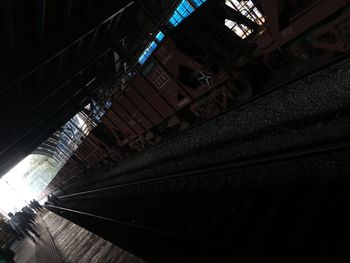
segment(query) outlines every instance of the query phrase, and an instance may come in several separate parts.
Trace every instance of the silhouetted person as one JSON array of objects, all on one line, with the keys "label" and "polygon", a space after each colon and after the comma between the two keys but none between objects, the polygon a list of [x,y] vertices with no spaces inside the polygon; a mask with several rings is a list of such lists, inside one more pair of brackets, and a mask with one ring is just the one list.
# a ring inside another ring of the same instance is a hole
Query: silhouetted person
[{"label": "silhouetted person", "polygon": [[8,213],[8,215],[10,218],[9,222],[10,222],[11,227],[17,232],[21,233],[23,236],[27,235],[29,237],[35,242],[35,241],[34,237],[29,234],[28,231],[25,230],[21,222],[21,219],[13,214],[14,213]]},{"label": "silhouetted person", "polygon": [[28,213],[23,207],[22,209],[22,213],[23,217],[27,220],[25,221],[31,224],[34,225],[35,223],[34,215],[30,213]]},{"label": "silhouetted person", "polygon": [[22,211],[24,211],[30,214],[34,217],[35,213],[33,209],[32,209],[28,206],[26,206],[22,208]]},{"label": "silhouetted person", "polygon": [[35,239],[28,231],[32,232],[38,239],[40,236],[29,224],[21,213],[22,212],[18,212],[13,215],[13,213],[9,213],[10,221],[11,226],[16,230],[29,237],[35,242]]},{"label": "silhouetted person", "polygon": [[29,207],[36,212],[38,212],[38,210],[35,206],[33,202],[34,201],[30,201],[29,203]]},{"label": "silhouetted person", "polygon": [[29,204],[30,208],[37,212],[40,212],[42,210],[42,206],[36,201],[33,199]]},{"label": "silhouetted person", "polygon": [[34,205],[37,209],[41,211],[42,209],[43,211],[43,207],[37,200],[33,199],[33,201],[32,201]]},{"label": "silhouetted person", "polygon": [[14,216],[18,216],[20,218],[24,228],[28,230],[33,233],[36,237],[40,237],[40,235],[29,225],[32,224],[34,225],[36,223],[32,220],[29,220],[23,212],[18,212],[14,214],[16,215]]},{"label": "silhouetted person", "polygon": [[4,231],[10,235],[14,236],[16,239],[20,241],[21,240],[25,238],[25,236],[19,231],[18,231],[12,227],[10,223],[5,222],[3,225],[3,227]]}]

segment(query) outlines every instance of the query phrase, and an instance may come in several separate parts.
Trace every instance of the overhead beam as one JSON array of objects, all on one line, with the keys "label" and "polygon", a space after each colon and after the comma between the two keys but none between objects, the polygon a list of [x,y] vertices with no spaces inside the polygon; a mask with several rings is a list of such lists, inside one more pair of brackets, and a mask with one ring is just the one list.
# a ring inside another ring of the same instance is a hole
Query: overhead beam
[{"label": "overhead beam", "polygon": [[[51,84],[55,87],[51,93],[46,95],[40,103],[34,105],[15,120],[13,120],[4,128],[0,128],[1,138],[0,142],[2,146],[0,148],[0,169],[8,167],[15,163],[19,158],[24,156],[32,151],[58,129],[57,125],[63,125],[62,121],[67,121],[67,111],[74,115],[78,110],[77,105],[81,102],[86,94],[86,86],[83,91],[71,90],[65,88],[69,82],[88,67],[92,61],[99,58],[99,54],[104,55],[104,51],[109,52],[108,46],[101,46],[88,56],[77,63],[76,67],[69,70],[59,77]],[[0,94],[15,85],[21,80],[34,73],[35,73],[57,56],[62,54],[71,47],[76,44],[84,37],[92,33],[97,28],[94,28],[85,33],[75,41],[68,45],[60,51],[38,65],[29,70],[25,73],[20,71],[15,79],[10,80],[11,76],[2,80]],[[134,3],[132,1],[121,9],[102,21],[104,23],[112,19]],[[36,139],[35,135],[40,135]]]},{"label": "overhead beam", "polygon": [[69,21],[71,17],[72,5],[72,0],[61,0],[62,3],[64,7],[63,8],[62,20],[63,30],[65,31],[69,28],[68,25]]},{"label": "overhead beam", "polygon": [[31,153],[33,154],[44,155],[48,157],[52,158],[54,157],[52,152],[46,149],[42,149],[38,148],[36,150]]},{"label": "overhead beam", "polygon": [[113,33],[117,27],[119,23],[119,22],[122,17],[124,13],[120,13],[115,19],[112,26],[111,27],[108,33],[109,35],[112,34],[113,34]]},{"label": "overhead beam", "polygon": [[[129,3],[99,23],[94,27],[83,34],[74,41],[73,41],[62,49],[54,54],[49,58],[44,61],[21,75],[15,79],[13,79],[9,81],[8,79],[4,81],[4,80],[0,81],[0,94],[8,89],[17,82],[25,78],[33,73],[50,62],[51,62],[51,60],[58,57],[59,56],[63,55],[63,53],[79,42],[84,38],[92,33],[103,24],[107,22],[126,10],[128,8],[134,4],[134,1],[130,1]],[[10,83],[5,83],[8,82]]]},{"label": "overhead beam", "polygon": [[84,14],[85,12],[85,19],[88,19],[91,13],[92,8],[94,3],[94,0],[85,0],[86,2],[86,8]]},{"label": "overhead beam", "polygon": [[[67,94],[67,91],[72,89],[68,86],[75,77],[78,76],[85,70],[92,65],[105,54],[111,49],[107,48],[102,51],[98,51],[90,56],[86,58],[85,62],[80,63],[79,67],[72,69],[72,71],[67,73],[63,79],[59,79],[53,82],[51,86],[56,86],[57,88],[45,98],[37,104],[27,111],[21,116],[17,119],[15,119],[0,132],[0,134],[8,134],[4,138],[9,138],[13,136],[9,131],[12,130],[20,130],[23,134],[24,137],[29,131],[25,131],[27,127],[34,126],[30,123],[35,123],[34,128],[39,125],[47,119],[50,118],[50,115],[57,111],[56,107],[60,107],[60,102],[69,100],[71,96],[75,96],[76,92],[75,93],[74,89],[72,94]],[[1,145],[0,154],[6,151],[15,144],[17,140],[11,140],[13,139],[4,141],[8,146]],[[46,112],[42,112],[42,107],[46,105]],[[32,116],[31,118],[27,118],[28,114]],[[79,72],[75,74],[71,72]],[[59,99],[60,95],[62,97]]]},{"label": "overhead beam", "polygon": [[[256,31],[259,29],[259,25],[251,20],[236,9],[229,7],[223,3],[221,3],[221,4],[226,15],[224,18],[231,20],[241,25],[243,25],[247,27]],[[232,3],[233,6],[236,6],[234,5],[236,4]],[[272,2],[276,0],[271,1]]]},{"label": "overhead beam", "polygon": [[[58,107],[54,113],[50,114],[50,119],[46,119],[37,124],[34,128],[29,131],[27,131],[25,135],[18,138],[16,142],[17,145],[26,143],[20,147],[17,146],[7,150],[4,155],[0,155],[0,178],[3,173],[8,171],[22,159],[31,153],[44,141],[48,138],[50,133],[54,133],[61,126],[71,118],[75,115],[75,111],[72,106],[77,104],[82,97],[85,91],[82,88],[75,96]],[[53,123],[49,120],[54,120]],[[11,155],[11,158],[7,157]]]},{"label": "overhead beam", "polygon": [[159,17],[157,17],[153,14],[151,10],[153,10],[143,1],[139,0],[135,0],[136,3],[139,8],[140,6],[140,8],[147,16],[147,17],[151,19],[154,24],[157,24],[159,19]]},{"label": "overhead beam", "polygon": [[48,145],[42,145],[42,144],[36,149],[40,150],[44,150],[49,152],[54,153],[56,148]]},{"label": "overhead beam", "polygon": [[76,44],[74,57],[73,58],[72,65],[74,66],[77,62],[81,52],[82,40],[80,41]]},{"label": "overhead beam", "polygon": [[46,140],[45,142],[41,144],[41,147],[45,148],[46,147],[56,148],[57,147],[57,143],[49,142],[51,141]]},{"label": "overhead beam", "polygon": [[45,35],[45,31],[46,15],[46,0],[36,0],[37,23],[36,27],[37,35],[37,41],[40,48],[43,47],[45,39],[44,40]]},{"label": "overhead beam", "polygon": [[3,24],[3,29],[4,39],[0,41],[4,41],[6,50],[5,55],[7,58],[9,63],[14,64],[16,60],[16,54],[15,37],[14,20],[12,7],[11,0],[3,0],[1,5],[0,3],[0,16],[1,24]]},{"label": "overhead beam", "polygon": [[37,85],[36,83],[37,89],[37,90],[41,92],[43,88],[44,84],[44,67],[42,67],[38,69],[36,77]]},{"label": "overhead beam", "polygon": [[260,3],[262,7],[267,23],[267,25],[273,37],[276,36],[279,32],[279,7],[278,0],[261,0]]}]

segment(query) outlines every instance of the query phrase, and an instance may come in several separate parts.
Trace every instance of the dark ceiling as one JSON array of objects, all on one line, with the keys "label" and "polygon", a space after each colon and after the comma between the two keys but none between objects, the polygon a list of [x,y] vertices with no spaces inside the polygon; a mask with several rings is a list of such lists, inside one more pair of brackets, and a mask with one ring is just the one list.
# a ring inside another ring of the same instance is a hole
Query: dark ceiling
[{"label": "dark ceiling", "polygon": [[[171,9],[178,1],[149,0],[151,1],[109,0],[3,0],[0,4],[0,31],[2,35],[0,43],[0,149],[0,176],[33,151],[44,141],[83,107],[97,88],[99,83],[106,82],[111,82],[111,77],[104,72],[115,72],[118,77],[126,67],[120,67],[121,72],[117,72],[118,61],[112,59],[116,57],[122,58],[123,65],[132,65],[137,55],[145,46],[149,37],[149,33],[154,31],[156,26],[161,24]],[[117,57],[113,52],[119,53]]]}]

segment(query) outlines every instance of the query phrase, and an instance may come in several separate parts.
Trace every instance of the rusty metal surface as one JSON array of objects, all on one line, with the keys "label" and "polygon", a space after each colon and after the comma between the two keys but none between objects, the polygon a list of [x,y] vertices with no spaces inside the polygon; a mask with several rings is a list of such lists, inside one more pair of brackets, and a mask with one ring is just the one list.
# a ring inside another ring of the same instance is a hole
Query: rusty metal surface
[{"label": "rusty metal surface", "polygon": [[344,13],[331,22],[324,25],[310,33],[307,38],[310,43],[313,47],[322,49],[335,51],[340,52],[345,52],[349,50],[350,46],[349,40],[346,35],[349,33],[350,23],[350,11],[345,9]]},{"label": "rusty metal surface", "polygon": [[[275,26],[272,29],[271,34],[269,29],[266,30],[257,35],[256,42],[261,49],[263,53],[267,56],[272,52],[276,50],[288,42],[319,23],[324,19],[333,14],[342,8],[347,6],[348,2],[345,0],[338,0],[334,1],[330,0],[321,1],[311,8],[307,13],[303,14],[294,21],[284,28],[277,32]],[[270,20],[267,20],[266,25],[268,28],[271,22],[274,26],[279,20],[279,14],[274,11],[274,17],[270,17]],[[263,7],[270,8],[269,6],[265,6]]]}]

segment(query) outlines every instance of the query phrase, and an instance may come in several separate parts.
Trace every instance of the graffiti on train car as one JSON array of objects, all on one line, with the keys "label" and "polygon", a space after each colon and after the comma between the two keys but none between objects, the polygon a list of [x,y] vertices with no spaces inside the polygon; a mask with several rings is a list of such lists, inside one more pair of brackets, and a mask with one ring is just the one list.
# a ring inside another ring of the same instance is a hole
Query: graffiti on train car
[{"label": "graffiti on train car", "polygon": [[[112,104],[103,117],[98,127],[104,127],[99,134],[91,133],[71,158],[79,161],[70,161],[66,164],[68,169],[63,169],[61,173],[70,170],[80,174],[85,173],[91,169],[108,169],[133,152],[142,150],[184,129],[201,120],[209,118],[239,102],[249,99],[255,92],[259,92],[256,83],[263,84],[273,77],[278,78],[282,76],[287,79],[293,75],[288,69],[293,66],[298,69],[310,69],[335,57],[342,52],[347,52],[350,46],[348,37],[349,33],[350,14],[347,0],[273,1],[262,0],[256,1],[237,1],[233,0],[219,1],[201,1],[201,7],[195,6],[182,17],[177,9],[168,21],[154,29],[148,36],[154,36],[145,49],[135,52],[137,43],[133,43],[133,54],[138,54],[137,64],[132,67],[124,66],[120,68],[125,70],[117,82],[112,85],[119,86],[118,95],[113,97]],[[193,1],[185,0],[190,6]],[[111,138],[102,141],[101,137]],[[177,21],[175,15],[181,17]]]}]

